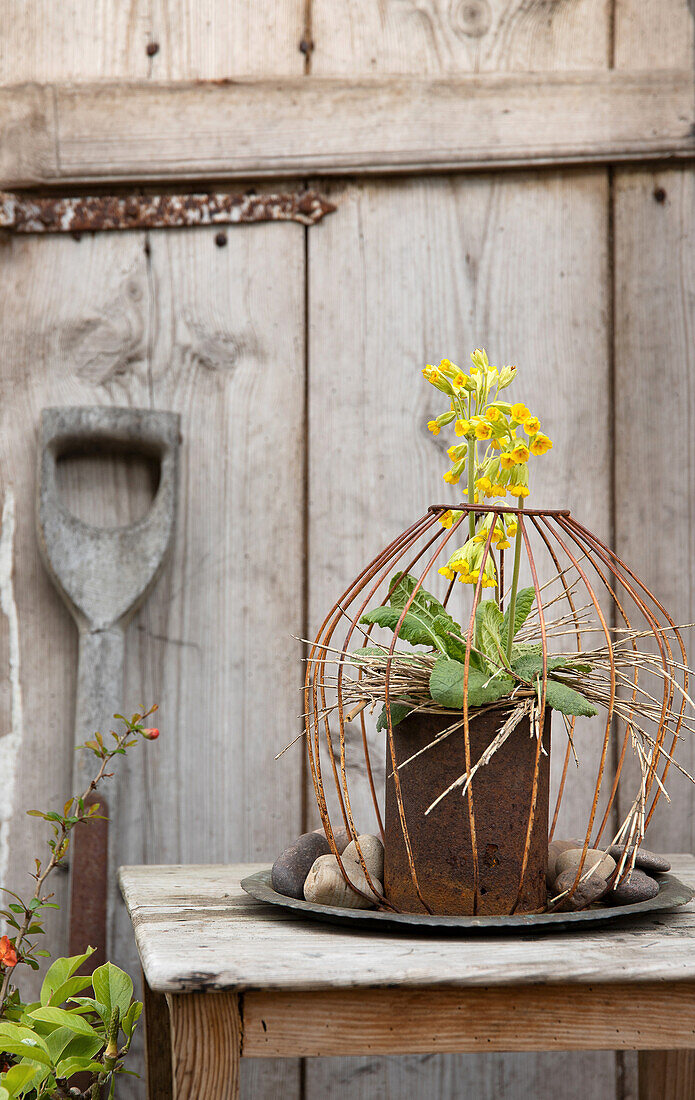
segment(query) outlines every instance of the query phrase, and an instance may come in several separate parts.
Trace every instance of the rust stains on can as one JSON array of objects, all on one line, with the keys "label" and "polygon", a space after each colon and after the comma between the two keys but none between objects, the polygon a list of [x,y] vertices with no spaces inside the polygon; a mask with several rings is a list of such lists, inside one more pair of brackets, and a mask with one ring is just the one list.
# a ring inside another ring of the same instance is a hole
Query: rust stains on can
[{"label": "rust stains on can", "polygon": [[[448,786],[466,772],[463,730],[458,730],[398,770],[406,819],[420,891],[434,914],[505,914],[543,911],[547,903],[546,879],[548,844],[549,774],[551,711],[547,709],[543,737],[544,754],[540,755],[537,797],[528,860],[521,893],[516,906],[531,802],[537,743],[526,717],[474,778],[472,785],[478,860],[478,890],[475,898],[473,856],[467,800],[458,788],[448,795],[428,816],[425,811]],[[400,912],[425,912],[414,887],[396,801],[390,753],[387,744],[386,759],[385,853],[384,894]],[[419,714],[407,718],[393,729],[396,760],[400,764],[430,743],[454,721],[453,715]],[[470,730],[471,762],[478,760],[508,715],[493,709],[471,717]]]},{"label": "rust stains on can", "polygon": [[95,231],[237,224],[274,221],[298,223],[307,226],[315,225],[327,214],[335,211],[336,207],[316,191],[261,193],[205,193],[170,195],[89,196],[85,197],[39,197],[10,193],[0,193],[0,227],[19,233],[77,233]]}]

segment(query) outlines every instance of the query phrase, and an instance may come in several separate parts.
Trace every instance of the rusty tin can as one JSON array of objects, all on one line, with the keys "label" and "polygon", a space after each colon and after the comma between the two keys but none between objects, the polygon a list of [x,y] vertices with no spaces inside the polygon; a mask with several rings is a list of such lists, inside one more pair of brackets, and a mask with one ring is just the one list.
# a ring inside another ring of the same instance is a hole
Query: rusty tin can
[{"label": "rusty tin can", "polygon": [[[523,719],[507,740],[475,775],[472,785],[479,874],[477,898],[474,889],[474,866],[467,798],[459,789],[450,793],[427,817],[424,813],[438,795],[466,771],[463,729],[456,731],[399,770],[405,816],[420,890],[431,911],[437,914],[504,914],[543,911],[547,904],[546,879],[548,852],[549,767],[551,710],[546,709],[535,808],[528,859],[520,896],[519,886],[532,797],[537,744],[527,717]],[[387,739],[386,752],[385,847],[384,887],[386,897],[402,912],[425,912],[414,886],[396,800],[391,756]],[[419,714],[406,718],[392,730],[398,765],[430,743],[454,721],[451,715]],[[497,709],[470,716],[470,759],[474,765],[509,715]]]}]

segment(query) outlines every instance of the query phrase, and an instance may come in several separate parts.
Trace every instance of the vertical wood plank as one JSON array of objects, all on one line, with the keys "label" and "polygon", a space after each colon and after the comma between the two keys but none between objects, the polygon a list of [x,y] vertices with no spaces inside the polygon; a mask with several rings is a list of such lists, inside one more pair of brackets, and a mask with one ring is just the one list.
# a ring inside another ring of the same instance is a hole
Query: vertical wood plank
[{"label": "vertical wood plank", "polygon": [[[614,230],[615,510],[616,550],[674,614],[677,622],[693,622],[695,604],[692,579],[693,559],[693,502],[682,488],[691,482],[695,468],[690,441],[695,402],[692,390],[695,289],[695,191],[691,166],[671,169],[614,169],[612,180],[612,218]],[[642,68],[660,64],[691,66],[694,42],[692,5],[685,0],[621,0],[615,5],[614,66],[620,69]],[[695,843],[693,820],[694,794],[690,783],[672,769],[668,781],[671,805],[663,799],[650,827],[647,843],[657,850],[693,850]],[[662,1075],[685,1063],[666,1054],[640,1055],[639,1096],[671,1094]],[[624,1096],[637,1093],[637,1059],[626,1052],[621,1058]],[[695,752],[687,740],[678,747],[678,756],[692,773]],[[659,408],[656,424],[650,413]]]},{"label": "vertical wood plank", "polygon": [[[124,802],[111,828],[113,869],[121,862],[270,858],[302,829],[301,754],[272,759],[296,734],[301,674],[297,636],[302,634],[304,343],[304,231],[300,226],[263,226],[229,230],[227,247],[216,247],[214,230],[34,240],[1,241],[5,291],[2,311],[2,490],[7,509],[1,565],[0,654],[22,691],[0,696],[8,760],[13,763],[14,797],[3,801],[0,842],[15,888],[36,845],[38,829],[27,829],[21,807],[63,803],[70,785],[75,629],[36,558],[33,528],[33,437],[39,410],[45,404],[102,402],[177,409],[184,413],[181,506],[173,562],[129,630],[124,707],[159,700],[161,740],[126,763],[119,780]],[[220,79],[252,75],[300,75],[305,0],[267,0],[231,6],[221,0],[46,3],[5,0],[0,5],[0,81],[118,79]],[[152,491],[148,470],[84,461],[62,471],[66,500],[98,522],[129,522],[147,506]],[[244,1065],[242,1091],[245,1096],[298,1096],[299,1062],[278,1060]],[[112,875],[109,922],[113,960],[134,974],[138,966],[131,930]],[[16,662],[10,645],[13,601],[17,609],[21,658]],[[143,1072],[143,1036],[138,1033],[129,1064]],[[123,1099],[141,1097],[141,1083],[123,1079]],[[61,913],[51,946],[62,952],[65,944]]]},{"label": "vertical wood plank", "polygon": [[695,1051],[650,1051],[640,1052],[638,1056],[639,1076],[639,1100],[691,1100],[695,1093]]},{"label": "vertical wood plank", "polygon": [[241,1025],[238,995],[226,992],[173,995],[166,997],[170,1008],[173,1061],[174,1100],[198,1100],[202,1097],[214,1097],[218,1100],[238,1100],[240,1095]]},{"label": "vertical wood plank", "polygon": [[143,974],[141,974],[144,1005],[145,1045],[145,1068],[148,1100],[174,1100],[173,1095],[171,1024],[169,1008],[164,994],[153,991],[149,986]]},{"label": "vertical wood plank", "polygon": [[[441,484],[446,443],[427,435],[425,421],[438,405],[421,381],[418,368],[446,354],[461,363],[474,346],[486,346],[494,361],[519,363],[519,395],[536,409],[557,446],[538,468],[533,497],[540,506],[569,506],[604,538],[611,534],[611,459],[609,443],[608,195],[605,171],[417,180],[337,186],[331,191],[340,211],[309,241],[310,387],[310,616],[313,627],[357,570],[434,500],[454,499]],[[371,4],[358,0],[340,5],[312,0],[312,74],[454,73],[481,70],[542,70],[608,66],[610,56],[610,0],[551,5],[540,3]],[[545,1067],[561,1078],[565,1096],[585,1097],[588,1079],[594,1096],[606,1100],[615,1096],[615,1058],[604,1053],[537,1058],[517,1055],[390,1060],[371,1059],[307,1065],[307,1097],[336,1096],[349,1089],[364,1097],[388,1095],[515,1098],[551,1095]],[[580,737],[584,769],[568,796],[559,835],[570,835],[585,818],[595,775],[596,736],[587,725]]]}]

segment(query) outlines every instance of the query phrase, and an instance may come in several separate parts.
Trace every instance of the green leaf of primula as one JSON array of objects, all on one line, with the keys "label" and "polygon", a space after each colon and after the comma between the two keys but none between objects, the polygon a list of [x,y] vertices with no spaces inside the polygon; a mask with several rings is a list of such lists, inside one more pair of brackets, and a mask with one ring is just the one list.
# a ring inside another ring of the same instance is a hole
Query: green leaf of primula
[{"label": "green leaf of primula", "polygon": [[[441,602],[424,588],[420,586],[411,605],[411,610],[416,608],[425,613],[432,619],[437,618],[444,618],[453,628],[457,625],[448,613]],[[398,608],[402,611],[417,585],[417,579],[411,575],[402,573],[395,573],[390,583],[395,586],[389,598],[390,605]]]},{"label": "green leaf of primula", "polygon": [[[435,647],[441,650],[442,642],[433,625],[433,617],[413,606],[404,618],[399,630],[399,638],[408,642],[412,645],[423,645],[429,647]],[[385,628],[395,631],[402,614],[402,609],[389,606],[376,608],[366,613],[360,620],[360,624],[369,624],[373,623]]]},{"label": "green leaf of primula", "polygon": [[546,705],[567,715],[592,717],[598,713],[596,707],[579,692],[572,688],[555,680],[548,679],[546,686]]},{"label": "green leaf of primula", "polygon": [[67,1028],[77,1034],[83,1034],[92,1036],[94,1032],[87,1020],[80,1014],[56,1007],[47,1006],[38,1009],[29,1014],[31,1018],[41,1023]]},{"label": "green leaf of primula", "polygon": [[[464,665],[457,661],[453,661],[443,656],[435,662],[430,678],[430,692],[433,699],[441,705],[456,710],[463,708]],[[497,674],[489,675],[473,668],[469,668],[468,685],[468,706],[480,706],[493,702],[506,695],[513,689],[515,682],[512,677],[501,671]]]},{"label": "green leaf of primula", "polygon": [[133,982],[127,974],[111,963],[105,963],[94,971],[92,978],[92,984],[96,997],[107,1008],[107,1022],[114,1008],[118,1006],[121,1018],[128,1012],[133,995]]},{"label": "green leaf of primula", "polygon": [[[391,702],[389,705],[392,727],[396,726],[408,716],[414,708],[411,704],[396,702]],[[377,721],[376,730],[379,731],[387,729],[386,707],[384,705]]]},{"label": "green leaf of primula", "polygon": [[513,643],[511,653],[511,658],[512,666],[520,657],[533,656],[541,656],[542,652],[542,645],[535,643],[529,643],[522,642],[518,643]]},{"label": "green leaf of primula", "polygon": [[499,664],[502,646],[501,637],[502,615],[494,600],[485,600],[480,603],[476,611],[476,630],[477,648],[489,657]]},{"label": "green leaf of primula", "polygon": [[[466,660],[467,644],[460,635],[458,625],[453,632],[446,620],[438,616],[434,621],[434,627],[442,641],[449,657],[462,663]],[[471,649],[470,660],[471,666],[485,672],[487,663],[476,650]]]},{"label": "green leaf of primula", "polygon": [[[535,590],[532,586],[518,590],[516,599],[514,621],[512,637],[514,637],[522,627],[529,615],[535,599]],[[508,639],[510,619],[509,620],[510,608],[509,605],[505,611],[501,633],[505,646]]]},{"label": "green leaf of primula", "polygon": [[[513,661],[512,668],[516,675],[530,683],[535,677],[542,675],[543,667],[542,654],[528,654]],[[591,671],[591,666],[580,663],[573,658],[565,656],[553,656],[549,654],[547,658],[547,672],[560,669],[573,672],[587,673]]]},{"label": "green leaf of primula", "polygon": [[71,957],[56,959],[46,973],[41,991],[41,1005],[48,1005],[54,992],[70,978],[71,978],[80,967],[94,952],[94,948],[90,948],[83,954]]}]

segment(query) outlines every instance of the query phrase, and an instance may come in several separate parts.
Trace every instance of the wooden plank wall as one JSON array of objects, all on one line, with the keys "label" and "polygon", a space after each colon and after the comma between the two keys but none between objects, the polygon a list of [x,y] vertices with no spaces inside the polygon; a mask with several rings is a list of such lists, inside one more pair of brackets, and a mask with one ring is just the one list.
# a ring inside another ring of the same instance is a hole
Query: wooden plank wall
[{"label": "wooden plank wall", "polygon": [[[308,233],[293,224],[231,228],[226,248],[216,248],[212,229],[59,238],[0,239],[4,294],[0,309],[0,507],[0,660],[9,672],[0,686],[4,795],[0,809],[0,874],[26,867],[39,836],[19,808],[61,802],[69,786],[76,645],[74,627],[37,561],[32,512],[35,430],[41,406],[64,403],[114,403],[178,409],[185,419],[182,506],[173,563],[129,631],[126,702],[160,701],[162,738],[128,766],[123,777],[118,862],[270,858],[311,814],[298,752],[271,759],[295,732],[301,671],[294,636],[313,626],[362,563],[442,492],[443,446],[423,429],[436,398],[419,377],[421,362],[485,345],[496,360],[516,360],[524,374],[523,396],[541,415],[557,447],[539,468],[537,502],[568,505],[633,564],[681,619],[694,617],[690,510],[694,266],[692,168],[586,169],[320,183],[339,211]],[[283,0],[70,3],[0,4],[0,80],[215,79],[248,75],[449,75],[468,72],[690,67],[693,23],[685,0],[469,0],[460,2]],[[441,1056],[245,1064],[244,1096],[252,1097],[422,1097],[512,1100],[555,1096],[624,1100],[634,1096],[634,1060],[603,1054]],[[75,464],[64,472],[67,499],[106,521],[125,522],[145,506],[150,489],[147,469]],[[693,849],[693,798],[684,783],[671,782],[679,805],[655,820],[654,847]],[[135,970],[131,931],[115,895],[111,921],[116,962]],[[565,829],[581,818],[592,777],[587,775],[568,801]],[[311,557],[308,592],[303,588],[306,536]],[[301,38],[314,41],[308,64],[299,48]],[[142,1086],[125,1084],[124,1098],[142,1097]],[[304,479],[304,441],[308,443],[308,499]]]},{"label": "wooden plank wall", "polygon": [[[273,756],[297,733],[302,669],[296,636],[303,634],[304,229],[298,225],[267,224],[229,229],[227,247],[215,246],[215,229],[52,238],[11,238],[2,242],[0,474],[8,541],[14,501],[13,570],[3,589],[0,654],[12,648],[13,613],[17,608],[19,653],[12,667],[21,690],[22,713],[3,714],[0,729],[14,728],[8,753],[12,786],[4,782],[2,815],[13,818],[3,837],[14,878],[28,864],[40,834],[19,811],[24,806],[63,803],[70,779],[76,652],[74,627],[37,558],[33,513],[35,432],[42,405],[117,403],[181,411],[184,442],[180,510],[173,562],[128,631],[125,706],[158,699],[161,739],[129,760],[120,777],[121,813],[110,834],[119,839],[113,862],[221,862],[270,856],[302,829],[301,754],[295,751],[275,766]],[[114,2],[36,3],[2,5],[3,83],[23,80],[156,79],[218,79],[229,75],[302,74],[303,0],[248,4]],[[143,504],[144,478],[125,484],[111,467],[102,472],[77,466],[65,478],[69,501],[127,493],[135,509]],[[299,1061],[245,1063],[245,1095],[298,1097]],[[130,925],[113,879],[110,918],[112,956],[135,976],[138,971]],[[143,1097],[143,1084],[126,1078],[119,1090],[127,1100]],[[125,520],[131,503],[123,503],[121,514],[103,517]],[[64,925],[52,943],[65,948]],[[150,42],[160,45],[154,57],[146,53]]]}]

